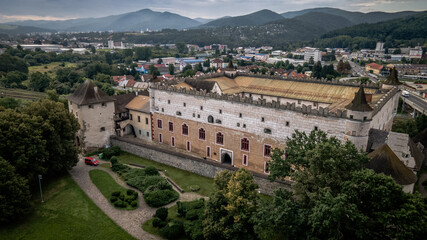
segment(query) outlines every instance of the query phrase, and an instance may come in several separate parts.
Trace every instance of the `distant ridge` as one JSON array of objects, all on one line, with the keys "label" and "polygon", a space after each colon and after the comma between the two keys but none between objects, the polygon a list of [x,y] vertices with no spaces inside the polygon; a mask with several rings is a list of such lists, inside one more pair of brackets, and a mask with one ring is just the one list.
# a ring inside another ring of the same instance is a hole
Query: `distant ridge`
[{"label": "distant ridge", "polygon": [[0,24],[0,34],[16,35],[19,34],[35,33],[44,32],[57,32],[54,30],[48,29],[35,27],[29,26],[21,26],[6,24]]},{"label": "distant ridge", "polygon": [[228,26],[232,27],[241,26],[257,26],[262,25],[266,23],[278,20],[283,18],[281,15],[270,10],[266,9],[249,14],[235,17],[221,18],[207,23],[203,25],[199,26],[200,28],[219,27]]}]

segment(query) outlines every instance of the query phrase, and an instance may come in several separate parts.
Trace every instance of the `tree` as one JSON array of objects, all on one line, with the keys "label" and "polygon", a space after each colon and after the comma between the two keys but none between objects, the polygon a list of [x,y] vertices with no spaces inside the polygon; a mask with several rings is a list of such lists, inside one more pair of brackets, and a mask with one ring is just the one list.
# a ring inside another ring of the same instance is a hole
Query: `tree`
[{"label": "tree", "polygon": [[135,56],[136,60],[144,60],[148,61],[151,58],[152,54],[151,49],[148,47],[139,47],[135,48]]},{"label": "tree", "polygon": [[15,168],[7,161],[0,156],[0,222],[9,222],[14,220],[24,214],[28,214],[30,207],[30,193],[29,189],[28,182],[25,178],[16,173]]},{"label": "tree", "polygon": [[216,175],[214,181],[215,191],[210,198],[205,209],[205,218],[203,222],[203,232],[205,239],[255,239],[255,235],[251,218],[256,209],[258,196],[255,190],[259,187],[254,183],[253,176],[246,170],[242,168],[235,172],[224,171]]},{"label": "tree", "polygon": [[30,87],[35,91],[44,92],[49,85],[51,81],[50,77],[45,73],[43,74],[39,72],[35,72],[31,74],[30,79]]},{"label": "tree", "polygon": [[112,58],[112,56],[110,52],[105,52],[105,59],[107,64],[111,65],[113,61]]},{"label": "tree", "polygon": [[23,73],[19,71],[10,71],[12,72],[8,72],[5,78],[1,78],[0,81],[1,85],[2,85],[5,87],[11,88],[15,88],[22,87],[22,82],[27,79],[27,74]]},{"label": "tree", "polygon": [[157,76],[160,76],[160,72],[157,67],[156,68],[153,64],[149,66],[149,72],[152,76],[153,79],[157,78]]},{"label": "tree", "polygon": [[173,64],[169,64],[168,68],[169,72],[169,74],[174,75],[175,71],[175,66]]},{"label": "tree", "polygon": [[43,119],[43,125],[41,125],[42,138],[46,141],[46,146],[45,148],[48,154],[43,164],[44,167],[52,174],[71,169],[71,167],[75,166],[78,160],[77,156],[78,151],[74,144],[75,135],[80,127],[73,114],[68,112],[64,107],[63,103],[51,101],[51,100],[44,99],[37,102],[35,102],[24,108],[23,112],[27,113],[30,117]]},{"label": "tree", "polygon": [[21,101],[11,97],[7,97],[5,98],[0,98],[0,106],[4,107],[6,109],[16,109],[21,106]]},{"label": "tree", "polygon": [[100,73],[99,73],[94,76],[94,80],[104,83],[107,83],[112,84],[113,82],[111,76],[106,74]]},{"label": "tree", "polygon": [[179,53],[183,54],[188,52],[188,50],[185,43],[181,42],[177,42],[179,43],[176,43],[176,48],[177,48]]},{"label": "tree", "polygon": [[411,118],[407,119],[403,119],[394,121],[392,127],[392,131],[396,132],[410,134],[408,135],[412,137],[414,136],[419,132],[417,128],[417,125],[415,120]]},{"label": "tree", "polygon": [[5,72],[7,73],[11,71],[18,71],[27,74],[28,72],[28,67],[26,63],[20,58],[13,56],[12,56],[7,53],[5,53],[0,55],[0,72]]}]

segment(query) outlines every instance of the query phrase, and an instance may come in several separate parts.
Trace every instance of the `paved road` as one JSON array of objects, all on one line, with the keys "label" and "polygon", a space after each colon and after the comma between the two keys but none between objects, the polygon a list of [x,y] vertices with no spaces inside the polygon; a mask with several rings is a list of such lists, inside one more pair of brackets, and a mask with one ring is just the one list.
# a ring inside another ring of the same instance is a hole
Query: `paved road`
[{"label": "paved road", "polygon": [[134,237],[138,239],[150,240],[153,239],[161,239],[142,230],[142,223],[151,218],[155,213],[156,208],[150,208],[144,201],[141,192],[138,191],[139,197],[139,207],[134,210],[121,210],[114,208],[91,181],[88,172],[93,169],[100,169],[110,173],[113,178],[121,185],[127,188],[129,188],[122,180],[118,178],[116,174],[113,174],[106,169],[99,166],[98,167],[88,166],[84,164],[82,157],[80,157],[79,161],[75,167],[70,172],[72,177],[86,194],[93,200],[95,204],[117,224]]},{"label": "paved road", "polygon": [[378,80],[374,78],[367,73],[366,72],[364,68],[355,63],[351,61],[349,61],[351,68],[352,66],[353,75],[357,75],[361,77],[368,77],[372,82],[376,83],[377,81]]},{"label": "paved road", "polygon": [[419,98],[410,94],[405,100],[407,99],[408,100],[419,106],[423,109],[424,109],[425,112],[427,112],[427,102],[422,100],[422,99]]}]

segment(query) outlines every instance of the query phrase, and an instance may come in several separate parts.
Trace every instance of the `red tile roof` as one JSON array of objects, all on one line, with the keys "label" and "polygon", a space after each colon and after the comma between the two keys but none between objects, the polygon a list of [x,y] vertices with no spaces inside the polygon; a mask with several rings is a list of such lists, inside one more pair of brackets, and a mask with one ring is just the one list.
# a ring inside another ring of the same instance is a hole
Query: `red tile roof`
[{"label": "red tile roof", "polygon": [[384,67],[383,66],[375,63],[371,63],[366,66],[369,66],[371,68],[380,70]]}]

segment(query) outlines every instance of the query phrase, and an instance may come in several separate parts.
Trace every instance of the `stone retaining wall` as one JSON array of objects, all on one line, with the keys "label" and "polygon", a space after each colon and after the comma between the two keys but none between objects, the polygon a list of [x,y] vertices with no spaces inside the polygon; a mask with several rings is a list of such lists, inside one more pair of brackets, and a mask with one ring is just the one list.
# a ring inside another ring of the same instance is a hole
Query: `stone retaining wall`
[{"label": "stone retaining wall", "polygon": [[[219,172],[226,170],[235,171],[237,168],[208,160],[203,159],[177,152],[147,144],[140,140],[136,141],[132,139],[121,138],[116,136],[111,136],[111,144],[114,146],[119,146],[122,150],[139,156],[145,158],[161,163],[188,171],[203,176],[212,178]],[[255,182],[259,185],[261,193],[272,195],[274,190],[278,188],[284,188],[290,190],[291,188],[289,182],[276,181],[272,182],[268,180],[267,176],[253,172]]]}]

